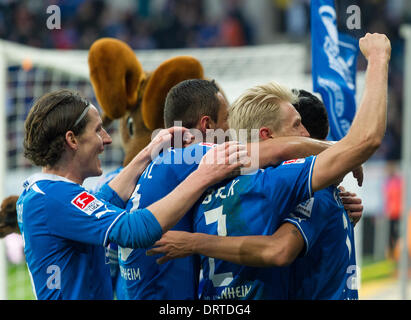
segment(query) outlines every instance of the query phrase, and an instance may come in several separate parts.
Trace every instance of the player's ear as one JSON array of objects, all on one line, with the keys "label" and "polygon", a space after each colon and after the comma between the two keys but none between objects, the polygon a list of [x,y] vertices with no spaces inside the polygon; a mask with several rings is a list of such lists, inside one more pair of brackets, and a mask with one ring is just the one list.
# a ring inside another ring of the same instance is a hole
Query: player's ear
[{"label": "player's ear", "polygon": [[204,134],[205,134],[207,129],[213,129],[212,124],[213,126],[213,122],[212,119],[208,116],[202,116],[199,121],[198,124],[198,129]]},{"label": "player's ear", "polygon": [[67,131],[65,135],[65,139],[66,143],[71,150],[77,150],[78,146],[78,141],[73,131],[69,130],[70,131]]},{"label": "player's ear", "polygon": [[263,140],[270,139],[268,138],[273,138],[273,133],[271,129],[267,127],[261,127],[259,130],[259,138]]}]

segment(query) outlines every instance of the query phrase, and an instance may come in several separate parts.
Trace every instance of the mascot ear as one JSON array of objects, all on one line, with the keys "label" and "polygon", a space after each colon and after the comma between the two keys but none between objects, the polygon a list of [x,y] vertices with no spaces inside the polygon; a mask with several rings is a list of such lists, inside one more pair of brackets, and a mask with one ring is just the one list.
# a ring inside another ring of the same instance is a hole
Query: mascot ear
[{"label": "mascot ear", "polygon": [[141,65],[132,49],[126,44],[120,40],[109,38],[103,38],[94,42],[89,51],[88,61],[90,74],[90,79],[97,99],[105,115],[112,120],[120,118],[129,110],[135,108],[138,100],[138,94],[141,84],[146,77]]},{"label": "mascot ear", "polygon": [[192,57],[186,56],[179,56],[165,61],[151,74],[145,88],[142,103],[142,115],[145,126],[151,130],[164,127],[164,105],[167,94],[172,87],[180,82],[190,79],[204,79],[204,74],[202,66],[198,60]]}]

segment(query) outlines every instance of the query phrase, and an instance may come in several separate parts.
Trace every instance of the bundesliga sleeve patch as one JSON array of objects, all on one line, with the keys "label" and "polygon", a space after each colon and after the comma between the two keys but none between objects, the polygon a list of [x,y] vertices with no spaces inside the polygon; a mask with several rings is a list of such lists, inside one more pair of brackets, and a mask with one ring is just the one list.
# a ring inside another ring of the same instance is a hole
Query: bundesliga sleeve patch
[{"label": "bundesliga sleeve patch", "polygon": [[101,207],[103,206],[103,202],[97,199],[92,195],[84,191],[75,197],[71,202],[76,207],[81,210],[88,215],[92,214]]},{"label": "bundesliga sleeve patch", "polygon": [[305,162],[305,158],[301,158],[299,159],[294,159],[286,161],[283,162],[283,165],[294,164],[300,164]]}]

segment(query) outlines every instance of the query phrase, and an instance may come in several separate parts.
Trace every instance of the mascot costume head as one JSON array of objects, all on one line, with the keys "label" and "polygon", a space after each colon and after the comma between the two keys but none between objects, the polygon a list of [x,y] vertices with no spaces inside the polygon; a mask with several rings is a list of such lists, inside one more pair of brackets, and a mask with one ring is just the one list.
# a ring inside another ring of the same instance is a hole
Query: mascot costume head
[{"label": "mascot costume head", "polygon": [[152,132],[156,129],[164,127],[164,104],[167,94],[172,87],[182,81],[189,79],[204,79],[203,67],[198,60],[189,56],[180,56],[171,58],[163,62],[154,71],[145,71],[135,54],[129,46],[119,40],[107,38],[103,38],[95,42],[90,48],[88,60],[91,80],[97,100],[103,111],[103,119],[105,126],[115,119],[120,119],[120,130],[125,156],[123,165],[127,165],[133,157],[151,141]]}]

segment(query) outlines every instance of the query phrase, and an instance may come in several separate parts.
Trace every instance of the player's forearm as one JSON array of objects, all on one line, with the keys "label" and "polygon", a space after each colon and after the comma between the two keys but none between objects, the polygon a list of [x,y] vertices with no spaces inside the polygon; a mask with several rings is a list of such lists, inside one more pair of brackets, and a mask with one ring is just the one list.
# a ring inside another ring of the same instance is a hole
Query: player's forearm
[{"label": "player's forearm", "polygon": [[261,267],[284,266],[292,262],[285,259],[287,247],[285,242],[278,241],[275,237],[267,236],[252,236],[230,237],[224,237],[200,233],[194,233],[190,239],[192,253],[200,254],[206,256],[238,264],[255,267]]},{"label": "player's forearm", "polygon": [[302,158],[307,157],[312,155],[316,155],[331,146],[334,142],[313,139],[305,137],[288,136],[286,137],[278,137],[273,139],[269,139],[255,143],[249,143],[247,146],[248,152],[252,159],[252,164],[261,168],[271,165],[275,165],[279,162],[291,159]]},{"label": "player's forearm", "polygon": [[390,45],[389,41],[385,36],[379,35],[368,35],[360,40],[360,46],[368,62],[365,91],[359,108],[354,119],[351,127],[346,136],[333,146],[326,151],[318,155],[314,168],[312,179],[312,190],[315,191],[331,185],[342,178],[349,172],[358,167],[370,158],[373,153],[377,150],[381,143],[385,132],[386,127],[388,72],[388,66],[390,55]]},{"label": "player's forearm", "polygon": [[[276,143],[278,146],[278,155],[279,161],[283,161],[291,159],[304,158],[312,155],[316,155],[333,145],[333,142],[327,141],[323,141],[309,138],[305,137],[283,137],[279,138],[273,139],[273,141],[277,140]],[[285,140],[280,140],[283,138]]]},{"label": "player's forearm", "polygon": [[132,160],[114,179],[109,182],[109,186],[116,192],[123,201],[127,201],[130,197],[134,189],[139,178],[151,160],[151,158],[149,150],[145,148],[136,156]]},{"label": "player's forearm", "polygon": [[318,154],[325,150],[334,144],[332,141],[318,140],[305,137],[297,137],[302,140],[291,141],[285,144],[281,156],[282,157],[281,161],[298,158],[303,158]]},{"label": "player's forearm", "polygon": [[365,160],[378,148],[381,143],[385,133],[386,128],[387,108],[388,69],[388,59],[378,56],[369,58],[366,79],[365,91],[358,111],[353,121],[351,128],[347,134],[347,138],[350,142],[364,145],[364,156]]},{"label": "player's forearm", "polygon": [[136,214],[124,213],[120,216],[110,231],[109,236],[109,241],[117,244],[125,248],[148,248],[156,241],[162,237],[162,230],[157,220],[149,210],[141,209]]},{"label": "player's forearm", "polygon": [[340,178],[369,159],[372,155],[379,147],[383,139],[386,127],[388,70],[388,61],[379,57],[375,59],[370,58],[367,70],[365,91],[359,109],[347,134],[340,142],[340,154],[344,152],[344,155],[335,154],[335,159],[331,161],[329,168]]}]

